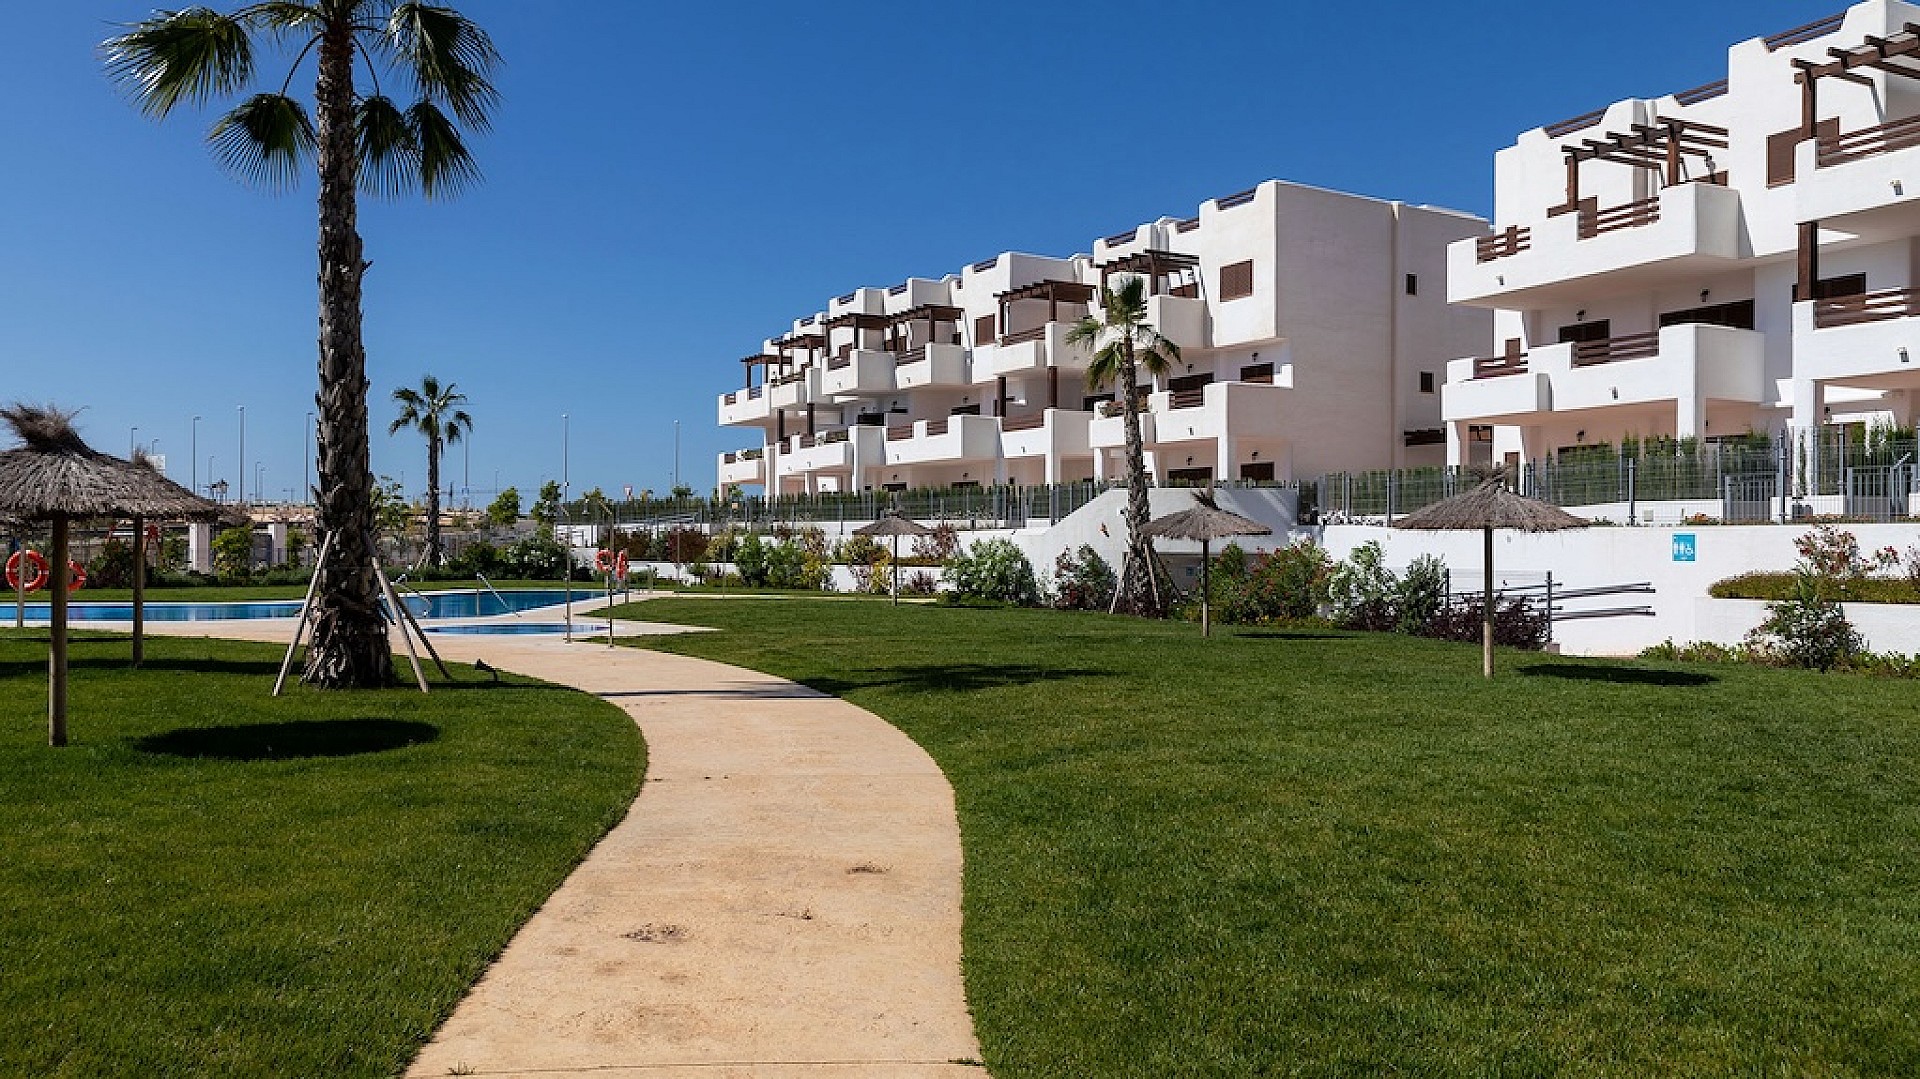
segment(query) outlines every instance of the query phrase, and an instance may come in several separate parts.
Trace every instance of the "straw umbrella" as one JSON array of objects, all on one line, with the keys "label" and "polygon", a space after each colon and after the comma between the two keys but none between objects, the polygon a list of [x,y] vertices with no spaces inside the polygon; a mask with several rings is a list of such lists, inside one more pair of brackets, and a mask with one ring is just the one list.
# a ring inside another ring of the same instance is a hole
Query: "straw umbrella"
[{"label": "straw umbrella", "polygon": [[51,555],[49,738],[54,747],[67,744],[67,634],[70,524],[77,519],[130,516],[138,518],[210,519],[219,517],[220,509],[159,475],[151,467],[102,454],[88,447],[71,426],[71,412],[17,404],[0,412],[24,445],[0,454],[0,515],[17,520],[49,523],[52,532]]},{"label": "straw umbrella", "polygon": [[1270,535],[1273,529],[1265,525],[1218,507],[1212,489],[1196,493],[1194,507],[1150,521],[1142,531],[1145,536],[1181,540],[1198,540],[1201,545],[1202,583],[1201,587],[1203,636],[1210,636],[1210,542],[1215,539],[1237,536]]},{"label": "straw umbrella", "polygon": [[914,521],[895,511],[889,511],[873,522],[855,529],[853,534],[869,536],[892,536],[892,604],[898,606],[900,575],[899,540],[902,535],[918,536],[931,534],[933,530]]},{"label": "straw umbrella", "polygon": [[1391,523],[1394,528],[1425,530],[1482,530],[1484,537],[1483,677],[1493,677],[1494,606],[1493,597],[1494,552],[1493,533],[1496,528],[1538,533],[1588,527],[1590,522],[1543,501],[1523,496],[1508,490],[1501,476],[1488,479],[1476,488],[1428,506]]}]

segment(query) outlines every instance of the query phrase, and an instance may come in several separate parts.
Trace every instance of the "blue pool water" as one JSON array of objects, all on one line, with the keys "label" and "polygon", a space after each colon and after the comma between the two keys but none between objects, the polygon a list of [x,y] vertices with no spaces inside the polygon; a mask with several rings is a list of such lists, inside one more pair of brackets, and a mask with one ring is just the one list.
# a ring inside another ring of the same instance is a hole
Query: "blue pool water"
[{"label": "blue pool water", "polygon": [[[559,622],[508,622],[491,624],[436,626],[429,628],[429,632],[437,634],[479,635],[557,635],[566,632],[567,624]],[[574,623],[575,632],[590,632],[595,628],[585,623]],[[603,634],[606,628],[602,623],[598,628]]]},{"label": "blue pool water", "polygon": [[[447,591],[402,598],[417,618],[428,620],[488,616],[529,610],[561,604],[565,598],[563,590],[526,590],[499,592]],[[182,621],[239,620],[296,617],[302,604],[297,600],[235,602],[147,602],[144,616],[151,621]],[[77,603],[70,604],[69,617],[72,622],[127,622],[132,620],[131,602]],[[50,616],[48,603],[27,603],[25,615],[28,620],[44,621]],[[11,604],[0,601],[0,619],[10,613]],[[575,592],[576,599],[586,599],[591,593]]]}]

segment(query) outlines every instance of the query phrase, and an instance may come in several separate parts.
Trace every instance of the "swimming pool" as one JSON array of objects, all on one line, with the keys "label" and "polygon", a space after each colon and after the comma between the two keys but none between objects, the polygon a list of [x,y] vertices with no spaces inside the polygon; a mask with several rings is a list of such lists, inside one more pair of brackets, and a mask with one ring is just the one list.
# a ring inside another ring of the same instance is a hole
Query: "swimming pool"
[{"label": "swimming pool", "polygon": [[[542,590],[492,592],[467,590],[435,592],[403,596],[403,600],[417,618],[429,620],[491,616],[558,605],[566,600],[564,590]],[[299,614],[301,600],[229,602],[146,602],[145,619],[157,622],[186,622],[291,618]],[[69,620],[75,622],[131,622],[133,614],[130,601],[92,603],[78,602],[69,606]],[[27,603],[24,616],[29,620],[46,621],[50,616],[47,602]],[[573,593],[576,601],[593,597],[599,593],[580,591]],[[0,601],[0,619],[11,613],[12,605]]]},{"label": "swimming pool", "polygon": [[[427,631],[437,634],[470,635],[557,635],[567,632],[567,624],[562,622],[516,622],[438,626],[429,627]],[[575,622],[573,628],[576,633],[589,633],[596,629],[594,625],[583,622]],[[597,628],[604,635],[606,624],[600,623]]]}]

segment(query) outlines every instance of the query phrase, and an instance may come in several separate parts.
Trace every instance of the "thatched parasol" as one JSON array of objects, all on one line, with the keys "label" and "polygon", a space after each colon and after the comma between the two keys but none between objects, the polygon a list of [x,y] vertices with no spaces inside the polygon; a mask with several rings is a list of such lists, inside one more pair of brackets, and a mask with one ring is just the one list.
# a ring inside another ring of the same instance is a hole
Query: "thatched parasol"
[{"label": "thatched parasol", "polygon": [[897,606],[900,586],[899,538],[904,535],[918,536],[931,534],[934,530],[908,518],[896,510],[889,511],[873,522],[855,529],[853,534],[869,536],[892,536],[892,603]]},{"label": "thatched parasol", "polygon": [[1589,527],[1590,522],[1543,501],[1523,496],[1507,489],[1502,478],[1494,476],[1474,489],[1420,509],[1392,523],[1394,528],[1428,530],[1481,530],[1484,534],[1483,676],[1491,679],[1493,670],[1494,607],[1493,596],[1494,563],[1493,530],[1506,529],[1537,533]]},{"label": "thatched parasol", "polygon": [[1184,540],[1198,540],[1201,545],[1202,583],[1201,587],[1203,636],[1210,636],[1210,564],[1209,545],[1212,540],[1237,536],[1270,535],[1273,529],[1265,525],[1218,507],[1212,488],[1195,493],[1195,506],[1151,521],[1142,529],[1145,536]]},{"label": "thatched parasol", "polygon": [[[71,412],[17,404],[0,412],[24,446],[0,453],[0,516],[22,521],[49,521],[52,529],[51,571],[49,735],[52,746],[66,744],[69,527],[74,519],[135,517],[135,560],[144,560],[144,520],[149,518],[203,520],[219,518],[222,510],[161,476],[149,465],[115,458],[89,448],[71,426]],[[138,659],[144,576],[136,565],[136,660]]]}]

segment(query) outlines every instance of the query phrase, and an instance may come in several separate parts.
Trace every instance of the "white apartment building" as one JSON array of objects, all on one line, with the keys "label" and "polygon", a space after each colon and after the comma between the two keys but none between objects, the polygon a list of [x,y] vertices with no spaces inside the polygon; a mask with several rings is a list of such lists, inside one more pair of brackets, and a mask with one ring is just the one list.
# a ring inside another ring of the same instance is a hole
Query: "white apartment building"
[{"label": "white apartment building", "polygon": [[1447,245],[1486,236],[1486,222],[1465,214],[1268,181],[1248,191],[1206,202],[1191,219],[1164,218],[1094,242],[1091,253],[1059,258],[1005,252],[938,279],[914,278],[887,288],[860,288],[832,300],[744,359],[744,387],[719,397],[719,424],[755,430],[755,444],[719,457],[719,482],[787,493],[1074,481],[1120,476],[1125,447],[1114,387],[1087,386],[1088,349],[1066,341],[1069,329],[1097,303],[1097,289],[1119,275],[1139,275],[1149,287],[1148,321],[1182,349],[1179,365],[1149,388],[1141,416],[1149,466],[1159,484],[1217,479],[1286,480],[1332,469],[1439,463],[1444,450],[1439,391],[1448,359],[1488,348],[1491,314],[1447,305]]},{"label": "white apartment building", "polygon": [[1652,435],[1715,440],[1755,432],[1809,431],[1831,423],[1913,425],[1920,380],[1920,78],[1920,6],[1892,0],[1869,0],[1816,23],[1731,47],[1725,79],[1683,92],[1619,101],[1580,117],[1526,132],[1496,155],[1495,226],[1490,236],[1459,240],[1449,250],[1448,294],[1455,303],[1497,310],[1493,353],[1449,363],[1444,398],[1449,464],[1538,459],[1578,446]]}]

